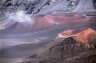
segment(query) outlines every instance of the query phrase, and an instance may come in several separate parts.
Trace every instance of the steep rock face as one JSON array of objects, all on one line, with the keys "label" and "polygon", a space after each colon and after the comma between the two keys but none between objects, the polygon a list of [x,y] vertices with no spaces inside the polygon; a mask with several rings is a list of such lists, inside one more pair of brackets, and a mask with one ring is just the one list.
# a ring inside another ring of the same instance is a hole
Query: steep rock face
[{"label": "steep rock face", "polygon": [[[69,37],[71,38],[68,38],[63,41],[61,41],[63,42],[49,49],[50,50],[46,53],[45,54],[44,58],[45,56],[47,60],[48,59],[58,59],[59,60],[70,57],[71,55],[72,57],[73,52],[72,54],[73,50],[73,47],[75,47],[75,42],[76,42],[73,38]],[[48,56],[46,56],[46,55],[47,55]]]},{"label": "steep rock face", "polygon": [[70,37],[66,39],[65,39],[59,44],[53,47],[52,47],[48,50],[42,54],[38,56],[39,55],[35,56],[37,55],[33,55],[27,58],[28,61],[24,60],[26,61],[23,63],[29,63],[27,62],[32,63],[77,63],[75,62],[80,63],[91,63],[89,62],[95,63],[96,61],[96,52],[95,48],[96,50],[95,46],[94,48],[86,48],[86,46],[84,44],[76,42],[77,41],[73,39],[75,38]]},{"label": "steep rock face", "polygon": [[[59,44],[58,45],[53,47],[48,50],[50,51],[48,51],[44,54],[43,55],[44,59],[45,59],[44,63],[55,63],[53,62],[61,63],[65,62],[66,63],[73,63],[77,62],[78,63],[82,63],[87,62],[85,63],[96,62],[95,60],[96,58],[96,54],[95,54],[96,52],[95,47],[93,48],[94,47],[88,48],[84,45],[86,44],[79,43],[75,41],[77,40],[75,40],[71,37],[69,38],[68,38],[64,40]],[[90,59],[93,58],[95,59]],[[89,59],[89,62],[88,61]]]}]

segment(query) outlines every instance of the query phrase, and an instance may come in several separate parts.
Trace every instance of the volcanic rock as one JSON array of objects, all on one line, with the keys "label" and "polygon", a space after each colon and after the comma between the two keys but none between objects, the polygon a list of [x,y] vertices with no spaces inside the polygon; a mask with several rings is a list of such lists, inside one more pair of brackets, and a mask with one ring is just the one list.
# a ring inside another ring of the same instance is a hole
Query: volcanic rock
[{"label": "volcanic rock", "polygon": [[70,38],[65,39],[59,44],[50,48],[50,49],[43,53],[44,54],[38,55],[33,55],[27,58],[28,60],[30,57],[31,61],[30,60],[28,61],[24,60],[26,61],[23,63],[96,63],[96,48],[93,48],[89,49],[91,48],[86,48],[84,44],[76,42],[76,40],[72,37],[68,37]]}]

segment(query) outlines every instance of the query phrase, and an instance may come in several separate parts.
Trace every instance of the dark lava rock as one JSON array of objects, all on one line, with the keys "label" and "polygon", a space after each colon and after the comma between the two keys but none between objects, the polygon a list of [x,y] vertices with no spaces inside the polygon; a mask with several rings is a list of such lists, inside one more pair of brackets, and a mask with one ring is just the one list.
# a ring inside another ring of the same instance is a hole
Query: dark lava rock
[{"label": "dark lava rock", "polygon": [[32,59],[28,61],[24,60],[26,61],[22,63],[96,63],[96,52],[95,48],[93,48],[89,49],[84,46],[84,44],[77,43],[72,37],[70,37],[64,40],[59,44],[53,47],[52,47],[48,50],[42,54],[38,56],[37,54],[33,55],[26,59]]}]

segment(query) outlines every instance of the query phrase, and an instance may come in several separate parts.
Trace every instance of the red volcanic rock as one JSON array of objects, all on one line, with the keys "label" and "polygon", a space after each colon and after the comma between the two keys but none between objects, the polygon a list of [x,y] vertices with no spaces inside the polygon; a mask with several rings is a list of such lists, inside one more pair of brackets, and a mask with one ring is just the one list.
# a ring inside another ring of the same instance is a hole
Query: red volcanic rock
[{"label": "red volcanic rock", "polygon": [[58,34],[58,37],[64,38],[63,37],[72,35],[73,31],[74,30],[68,30],[64,31]]},{"label": "red volcanic rock", "polygon": [[83,29],[82,29],[78,31],[80,33],[77,33],[75,38],[77,42],[86,43],[84,42],[89,42],[90,39],[95,38],[96,40],[96,31],[90,28],[85,28]]},{"label": "red volcanic rock", "polygon": [[95,40],[96,38],[95,39],[96,35],[96,31],[90,28],[81,28],[83,29],[75,30],[67,30],[62,32],[58,34],[58,37],[62,37],[60,38],[67,36],[65,37],[74,35],[75,36],[75,40],[78,42],[83,43],[90,41],[88,40],[93,40],[93,36]]},{"label": "red volcanic rock", "polygon": [[62,32],[58,34],[58,37],[62,38],[69,37],[75,36],[73,38],[75,39],[77,43],[85,44],[86,47],[90,48],[94,48],[93,45],[94,44],[96,44],[95,40],[96,42],[96,30],[89,28],[81,28],[83,29],[75,30],[67,30]]}]

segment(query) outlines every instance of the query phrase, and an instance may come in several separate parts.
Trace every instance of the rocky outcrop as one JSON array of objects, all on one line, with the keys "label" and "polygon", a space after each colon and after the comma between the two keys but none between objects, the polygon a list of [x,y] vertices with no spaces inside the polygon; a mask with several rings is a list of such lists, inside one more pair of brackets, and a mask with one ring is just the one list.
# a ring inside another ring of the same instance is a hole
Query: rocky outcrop
[{"label": "rocky outcrop", "polygon": [[53,47],[52,47],[48,50],[42,54],[38,56],[39,55],[35,55],[37,54],[31,56],[24,60],[26,61],[23,63],[95,63],[96,61],[96,49],[95,51],[96,47],[92,48],[86,48],[86,46],[84,44],[76,42],[77,41],[73,39],[75,38],[70,37],[64,40],[59,44]]}]

